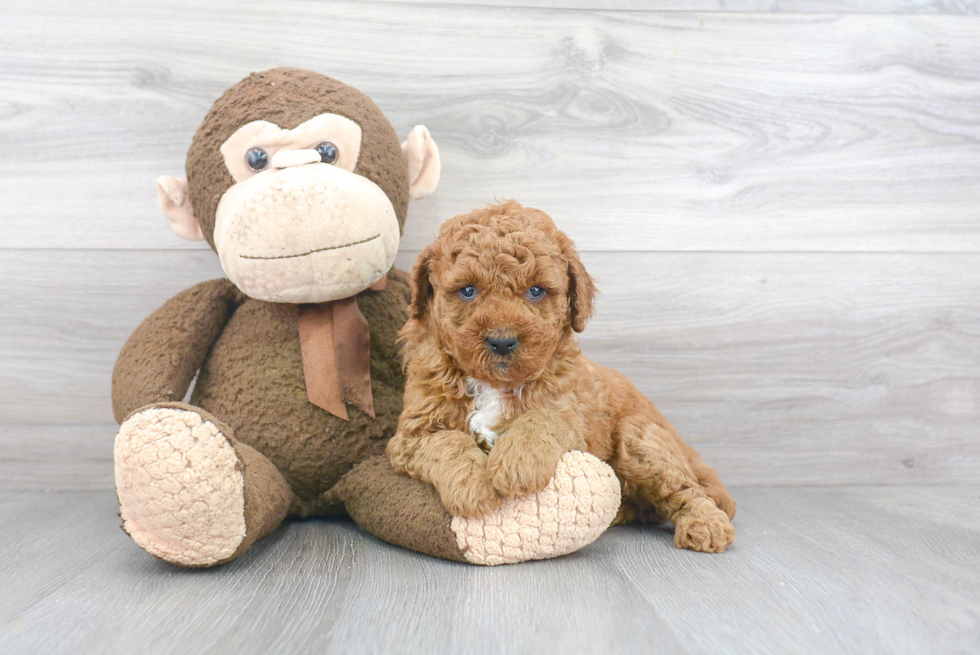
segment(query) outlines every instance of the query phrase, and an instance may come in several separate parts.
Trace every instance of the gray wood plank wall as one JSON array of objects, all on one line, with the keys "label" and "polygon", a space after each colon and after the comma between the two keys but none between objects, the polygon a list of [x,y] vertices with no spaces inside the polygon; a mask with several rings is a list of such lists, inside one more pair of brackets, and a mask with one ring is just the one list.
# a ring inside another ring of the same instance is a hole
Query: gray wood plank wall
[{"label": "gray wood plank wall", "polygon": [[0,415],[0,488],[111,488],[110,369],[120,345],[142,318],[178,290],[221,273],[213,253],[173,236],[155,206],[154,179],[161,174],[180,174],[193,130],[221,91],[251,71],[287,64],[321,71],[360,87],[378,102],[403,136],[418,122],[428,125],[441,147],[445,174],[438,193],[412,207],[398,264],[407,268],[445,218],[498,198],[513,197],[548,211],[577,242],[603,293],[597,316],[582,337],[588,355],[627,372],[733,485],[980,482],[980,18],[976,1],[636,2],[276,2],[70,3],[46,0],[7,6],[0,27]]}]

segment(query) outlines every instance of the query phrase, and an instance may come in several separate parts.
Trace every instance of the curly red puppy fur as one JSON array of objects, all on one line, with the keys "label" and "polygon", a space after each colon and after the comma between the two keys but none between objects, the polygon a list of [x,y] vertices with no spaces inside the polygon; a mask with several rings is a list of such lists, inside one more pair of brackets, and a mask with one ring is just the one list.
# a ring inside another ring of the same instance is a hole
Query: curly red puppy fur
[{"label": "curly red puppy fur", "polygon": [[674,523],[676,546],[719,553],[733,542],[735,503],[715,473],[625,376],[585,359],[572,333],[582,331],[592,314],[596,290],[570,239],[542,212],[510,201],[454,217],[442,225],[437,240],[422,253],[413,269],[410,319],[401,333],[408,376],[398,432],[386,449],[396,469],[433,485],[452,514],[478,516],[494,509],[506,498],[538,492],[554,475],[560,455],[569,450],[586,450],[613,466],[623,485],[623,504],[617,522],[654,516]]}]

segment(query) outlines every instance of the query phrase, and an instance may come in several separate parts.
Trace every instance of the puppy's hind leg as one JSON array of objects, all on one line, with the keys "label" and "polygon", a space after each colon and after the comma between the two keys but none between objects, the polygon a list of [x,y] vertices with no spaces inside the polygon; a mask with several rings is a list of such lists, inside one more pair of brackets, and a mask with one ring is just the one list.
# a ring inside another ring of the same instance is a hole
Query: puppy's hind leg
[{"label": "puppy's hind leg", "polygon": [[675,525],[675,546],[705,552],[723,552],[735,539],[735,531],[726,512],[719,508],[700,481],[696,471],[687,460],[678,440],[664,428],[654,423],[639,419],[635,421],[626,421],[621,427],[616,454],[612,463],[613,467],[629,488],[634,489],[643,500],[652,504],[660,515]]},{"label": "puppy's hind leg", "polygon": [[736,502],[723,485],[716,471],[704,462],[693,447],[681,441],[679,444],[686,458],[707,496],[712,499],[719,508],[724,511],[730,520],[734,518],[736,511]]}]

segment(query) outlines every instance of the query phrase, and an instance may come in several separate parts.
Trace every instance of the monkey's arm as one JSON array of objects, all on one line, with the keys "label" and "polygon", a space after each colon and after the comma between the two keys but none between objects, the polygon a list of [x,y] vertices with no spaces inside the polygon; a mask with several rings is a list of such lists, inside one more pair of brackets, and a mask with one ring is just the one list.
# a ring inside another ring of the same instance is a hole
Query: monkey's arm
[{"label": "monkey's arm", "polygon": [[158,402],[178,402],[182,400],[209,350],[231,315],[244,298],[228,279],[217,279],[201,283],[174,296],[152,314],[135,330],[121,350],[113,371],[112,386],[113,409],[116,420],[121,423],[131,412],[145,405]]}]

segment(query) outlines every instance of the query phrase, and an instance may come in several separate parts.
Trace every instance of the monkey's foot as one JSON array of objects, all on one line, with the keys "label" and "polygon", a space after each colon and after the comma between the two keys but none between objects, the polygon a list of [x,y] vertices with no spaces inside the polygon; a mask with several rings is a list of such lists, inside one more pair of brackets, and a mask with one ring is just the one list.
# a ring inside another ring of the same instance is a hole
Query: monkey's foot
[{"label": "monkey's foot", "polygon": [[572,450],[562,456],[554,476],[545,489],[537,493],[505,501],[497,510],[478,518],[454,517],[450,525],[466,561],[474,564],[493,565],[556,557],[573,552],[595,541],[613,521],[620,506],[621,490],[619,481],[610,466],[590,454]]},{"label": "monkey's foot", "polygon": [[191,409],[169,406],[152,406],[135,413],[122,423],[116,438],[114,452],[116,485],[123,528],[140,546],[152,555],[178,565],[196,567],[214,565],[235,557],[246,536],[244,468],[232,444],[214,423]]}]

